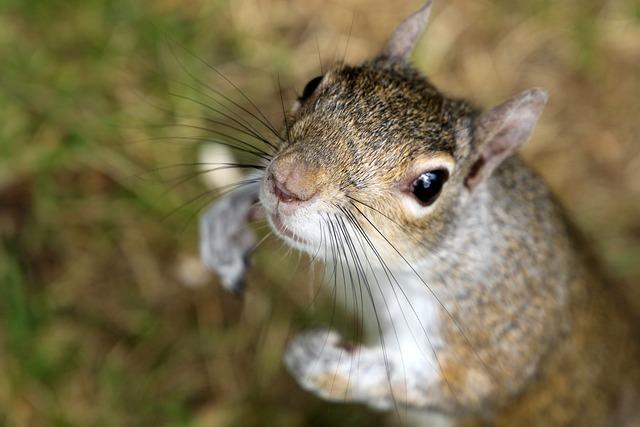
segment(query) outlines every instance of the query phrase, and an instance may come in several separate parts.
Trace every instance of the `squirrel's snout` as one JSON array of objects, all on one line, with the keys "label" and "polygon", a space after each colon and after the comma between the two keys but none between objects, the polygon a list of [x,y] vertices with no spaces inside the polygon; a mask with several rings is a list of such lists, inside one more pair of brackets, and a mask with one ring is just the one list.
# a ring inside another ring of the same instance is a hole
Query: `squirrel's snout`
[{"label": "squirrel's snout", "polygon": [[318,191],[315,175],[306,167],[301,164],[291,156],[278,158],[271,166],[270,176],[273,186],[273,190],[275,195],[281,202],[286,203],[305,202],[313,198]]},{"label": "squirrel's snout", "polygon": [[286,203],[299,202],[304,201],[309,199],[303,199],[302,196],[290,191],[285,184],[280,182],[274,178],[273,181],[273,189],[274,193],[278,199],[282,202]]}]

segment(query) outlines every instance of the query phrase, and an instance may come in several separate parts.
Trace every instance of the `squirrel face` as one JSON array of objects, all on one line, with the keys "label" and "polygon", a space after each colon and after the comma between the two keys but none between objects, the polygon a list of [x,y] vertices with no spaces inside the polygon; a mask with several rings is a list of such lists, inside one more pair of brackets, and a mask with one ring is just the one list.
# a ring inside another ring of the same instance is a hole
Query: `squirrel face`
[{"label": "squirrel face", "polygon": [[495,167],[512,154],[528,137],[546,101],[546,93],[539,89],[527,91],[482,115],[467,102],[446,97],[407,63],[408,57],[426,23],[430,7],[428,2],[420,11],[406,19],[394,33],[380,55],[358,66],[339,65],[308,83],[286,121],[281,145],[267,168],[261,189],[261,201],[271,225],[277,234],[293,246],[320,256],[333,252],[328,247],[351,245],[351,251],[366,252],[365,256],[382,256],[390,268],[406,266],[408,262],[421,260],[445,238],[468,194],[489,176]]},{"label": "squirrel face", "polygon": [[[294,107],[284,132],[284,141],[268,168],[262,191],[262,200],[275,230],[293,245],[310,252],[317,251],[322,239],[322,228],[330,227],[329,220],[344,233],[357,234],[352,219],[362,226],[377,248],[383,248],[385,238],[396,243],[401,253],[414,253],[424,251],[424,244],[434,244],[442,236],[450,207],[459,192],[458,161],[464,159],[465,150],[462,125],[473,111],[466,103],[447,99],[423,77],[404,63],[385,58],[381,58],[358,66],[339,66],[309,82]],[[385,255],[393,260],[392,249]]]}]

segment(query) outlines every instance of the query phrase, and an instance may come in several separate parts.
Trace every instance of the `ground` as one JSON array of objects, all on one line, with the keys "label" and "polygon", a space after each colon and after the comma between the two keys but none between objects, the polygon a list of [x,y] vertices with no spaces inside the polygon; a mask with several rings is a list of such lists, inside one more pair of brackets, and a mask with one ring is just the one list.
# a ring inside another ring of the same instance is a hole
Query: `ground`
[{"label": "ground", "polygon": [[[281,357],[286,340],[305,325],[326,324],[331,316],[330,298],[313,301],[305,262],[270,239],[260,247],[244,300],[222,292],[214,278],[198,272],[196,214],[211,198],[196,171],[200,147],[185,137],[205,135],[197,129],[171,125],[211,126],[205,118],[228,121],[211,110],[211,94],[202,82],[225,92],[248,108],[250,104],[198,58],[213,66],[243,89],[275,124],[281,120],[278,80],[286,103],[336,57],[355,62],[375,53],[396,23],[420,5],[416,2],[240,0],[141,1],[57,0],[5,0],[0,3],[0,311],[0,426],[344,426],[381,425],[381,416],[363,408],[326,404],[300,390],[283,369]],[[545,86],[552,97],[538,128],[523,153],[546,179],[595,246],[612,275],[629,289],[640,282],[640,118],[640,5],[632,0],[492,1],[436,1],[431,24],[413,59],[444,91],[488,106],[531,86]]]}]

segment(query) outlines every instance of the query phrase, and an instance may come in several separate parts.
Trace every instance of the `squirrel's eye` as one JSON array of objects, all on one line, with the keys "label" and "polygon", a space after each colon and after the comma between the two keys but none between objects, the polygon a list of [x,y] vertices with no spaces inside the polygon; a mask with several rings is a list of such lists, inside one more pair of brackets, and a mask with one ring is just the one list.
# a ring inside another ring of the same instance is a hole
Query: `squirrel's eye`
[{"label": "squirrel's eye", "polygon": [[300,100],[304,100],[310,97],[319,85],[323,78],[323,76],[317,76],[308,82],[305,86],[303,90],[302,96],[298,99]]},{"label": "squirrel's eye", "polygon": [[411,192],[421,205],[426,206],[431,204],[436,200],[440,193],[444,184],[448,178],[449,174],[447,170],[443,169],[438,169],[436,170],[426,172],[419,176],[412,184]]}]

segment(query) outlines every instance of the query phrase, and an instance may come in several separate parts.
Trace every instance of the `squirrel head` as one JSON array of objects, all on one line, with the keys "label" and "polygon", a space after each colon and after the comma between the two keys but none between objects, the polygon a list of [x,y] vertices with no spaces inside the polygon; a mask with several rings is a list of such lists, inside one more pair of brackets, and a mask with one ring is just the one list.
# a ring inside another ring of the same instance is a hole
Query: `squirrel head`
[{"label": "squirrel head", "polygon": [[261,200],[273,229],[292,246],[321,256],[337,245],[350,244],[354,251],[370,250],[372,244],[388,264],[402,264],[413,253],[414,259],[446,238],[448,228],[452,225],[461,201],[477,190],[503,160],[515,153],[519,146],[527,140],[546,102],[546,93],[541,89],[528,90],[487,112],[482,113],[465,101],[446,97],[408,63],[409,56],[426,25],[431,6],[430,2],[401,23],[378,56],[357,66],[339,64],[324,74],[309,81],[287,117],[282,142],[266,170],[261,190]]}]

